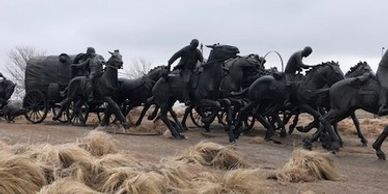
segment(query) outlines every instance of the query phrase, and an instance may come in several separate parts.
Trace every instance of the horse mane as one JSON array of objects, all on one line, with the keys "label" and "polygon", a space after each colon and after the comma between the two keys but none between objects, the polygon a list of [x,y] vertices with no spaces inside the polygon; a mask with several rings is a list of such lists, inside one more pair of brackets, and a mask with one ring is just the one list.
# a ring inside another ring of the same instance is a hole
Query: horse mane
[{"label": "horse mane", "polygon": [[168,66],[162,65],[158,65],[160,66],[157,66],[149,70],[148,74],[153,72],[162,68],[166,68]]},{"label": "horse mane", "polygon": [[362,67],[368,66],[370,68],[369,64],[365,61],[359,61],[357,64],[350,68],[350,70],[344,75],[346,76],[354,72],[359,69],[360,66],[364,66]]},{"label": "horse mane", "polygon": [[315,66],[313,66],[313,68],[307,71],[306,72],[306,76],[307,76],[312,73],[321,68],[327,66],[334,66],[339,67],[339,63],[332,60],[333,61],[322,62],[322,63]]}]

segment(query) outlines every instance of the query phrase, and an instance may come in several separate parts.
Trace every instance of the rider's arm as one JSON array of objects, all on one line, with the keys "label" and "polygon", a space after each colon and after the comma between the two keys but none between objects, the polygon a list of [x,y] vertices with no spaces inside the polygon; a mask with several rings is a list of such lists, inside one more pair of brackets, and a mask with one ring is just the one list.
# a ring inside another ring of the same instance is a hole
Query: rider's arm
[{"label": "rider's arm", "polygon": [[168,61],[168,69],[170,69],[172,63],[176,62],[174,61],[176,60],[180,57],[182,56],[183,50],[182,48],[181,50],[180,50],[173,55]]},{"label": "rider's arm", "polygon": [[76,67],[81,68],[87,66],[89,64],[90,58],[89,58],[83,62],[79,64],[72,64],[73,67]]},{"label": "rider's arm", "polygon": [[298,63],[300,68],[304,69],[308,69],[312,67],[312,66],[304,64],[302,60],[302,58],[303,58],[301,54],[297,57],[296,56],[297,63]]}]

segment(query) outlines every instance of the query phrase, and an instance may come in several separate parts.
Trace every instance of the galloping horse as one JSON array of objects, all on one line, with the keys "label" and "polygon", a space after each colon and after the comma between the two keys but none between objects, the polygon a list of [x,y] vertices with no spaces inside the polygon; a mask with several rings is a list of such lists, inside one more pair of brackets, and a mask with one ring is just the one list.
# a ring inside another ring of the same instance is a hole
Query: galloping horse
[{"label": "galloping horse", "polygon": [[[112,98],[116,101],[115,102],[121,105],[123,114],[126,115],[130,112],[130,110],[137,106],[145,105],[144,110],[146,110],[151,106],[151,103],[147,103],[147,99],[152,98],[152,89],[155,84],[162,76],[168,72],[167,66],[157,66],[149,71],[147,74],[139,78],[133,79],[122,78],[118,78],[118,87],[117,91]],[[141,122],[146,112],[147,111],[143,111],[139,118],[134,125],[139,126]]]},{"label": "galloping horse", "polygon": [[[360,76],[366,73],[372,73],[372,70],[369,65],[365,62],[360,62],[355,65],[356,66],[351,67],[349,71],[346,73],[344,78],[350,78]],[[367,140],[363,135],[361,131],[359,122],[355,114],[353,113],[349,115],[352,119],[357,131],[358,136],[361,140],[362,145],[366,146],[368,141]],[[324,97],[324,98],[325,99],[315,103],[322,115],[326,113],[326,111],[330,109],[330,105],[328,97]],[[317,129],[319,126],[319,122],[315,121],[313,121],[305,127],[297,127],[297,130],[304,133],[309,132],[312,128],[316,127]],[[299,113],[297,113],[290,127],[289,133],[291,134],[296,125],[297,125]],[[333,125],[335,131],[340,139],[340,144],[342,145],[343,143],[341,137],[338,132],[337,130],[337,126]],[[311,141],[305,141],[305,145],[307,148],[312,146],[311,145],[312,141],[314,141],[314,139]],[[317,138],[318,133],[314,136]]]},{"label": "galloping horse", "polygon": [[[327,114],[323,116],[322,122],[324,125],[325,129],[331,128],[330,124],[336,123],[342,120],[347,117],[351,114],[357,109],[362,109],[373,114],[377,114],[379,109],[379,102],[381,87],[379,82],[372,72],[369,75],[364,73],[363,78],[358,77],[342,80],[336,83],[327,91],[329,96],[330,102],[330,109]],[[383,131],[374,143],[372,147],[376,150],[376,154],[379,159],[385,159],[385,153],[381,150],[381,146],[385,139],[388,135],[388,126],[386,126]],[[331,138],[335,140],[337,138]]]},{"label": "galloping horse", "polygon": [[[207,63],[203,65],[204,68],[202,72],[193,74],[191,82],[192,84],[191,89],[192,103],[198,107],[212,107],[216,109],[220,109],[220,103],[216,101],[219,97],[219,88],[223,75],[223,70],[222,66],[225,60],[236,56],[239,52],[237,47],[226,45],[219,45],[214,45],[206,47],[212,48]],[[182,91],[186,86],[180,76],[169,75],[168,77],[159,79],[152,91],[156,105],[160,107],[159,117],[168,127],[175,138],[184,138],[184,137],[175,126],[179,126],[179,124],[171,122],[167,117],[167,113],[172,107],[175,102],[183,99]]]},{"label": "galloping horse", "polygon": [[339,80],[343,79],[344,76],[337,63],[331,62],[326,62],[312,68],[301,81],[293,84],[288,84],[284,76],[277,74],[273,74],[276,76],[264,76],[258,79],[247,89],[239,95],[246,93],[246,97],[249,99],[249,103],[243,108],[238,118],[238,122],[236,126],[235,133],[237,137],[242,131],[239,129],[241,125],[241,121],[245,120],[249,113],[256,116],[261,123],[267,128],[266,137],[267,140],[271,138],[274,134],[274,130],[268,121],[264,119],[263,115],[277,113],[280,109],[284,107],[285,102],[291,102],[293,106],[297,107],[297,108],[314,116],[317,121],[321,116],[310,104],[316,100],[312,91],[331,85]]},{"label": "galloping horse", "polygon": [[[113,111],[125,129],[130,127],[126,119],[121,112],[120,108],[117,104],[111,97],[116,92],[118,85],[118,69],[122,68],[123,63],[122,56],[118,53],[114,52],[108,52],[112,55],[106,63],[106,68],[102,75],[96,80],[96,84],[95,93],[96,99],[98,99],[108,103],[107,110],[105,111]],[[67,97],[63,101],[58,104],[60,108],[58,112],[53,118],[53,120],[57,120],[65,109],[72,101],[77,102],[78,105],[82,105],[87,97],[86,90],[88,78],[84,76],[79,76],[72,79],[65,90]],[[109,116],[106,120],[107,114],[105,114],[103,121],[109,120]],[[109,123],[102,122],[101,125],[108,125]]]}]

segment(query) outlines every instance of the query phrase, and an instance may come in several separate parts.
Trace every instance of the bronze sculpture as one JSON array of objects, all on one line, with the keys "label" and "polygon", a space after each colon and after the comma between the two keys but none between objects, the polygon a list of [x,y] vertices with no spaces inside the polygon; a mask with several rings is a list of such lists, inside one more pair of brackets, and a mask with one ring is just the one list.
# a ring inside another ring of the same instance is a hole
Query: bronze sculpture
[{"label": "bronze sculpture", "polygon": [[190,79],[193,72],[196,67],[197,62],[199,62],[203,63],[203,58],[202,54],[199,49],[196,48],[199,46],[199,42],[197,39],[193,39],[190,43],[191,44],[183,48],[174,54],[168,61],[168,68],[169,70],[172,63],[179,58],[181,58],[181,59],[175,69],[179,69],[181,74],[183,78],[183,81],[186,85],[186,87],[183,94],[184,96],[184,101],[186,105],[190,104],[190,100],[189,85]]}]

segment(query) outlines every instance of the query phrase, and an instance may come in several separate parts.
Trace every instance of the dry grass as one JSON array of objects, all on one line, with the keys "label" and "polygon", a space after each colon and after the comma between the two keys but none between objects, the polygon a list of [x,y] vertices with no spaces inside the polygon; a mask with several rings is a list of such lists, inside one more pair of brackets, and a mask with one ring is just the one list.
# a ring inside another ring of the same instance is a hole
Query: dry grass
[{"label": "dry grass", "polygon": [[40,190],[40,188],[47,184],[46,178],[43,170],[38,164],[33,162],[27,158],[20,156],[6,154],[2,153],[0,157],[0,193],[13,193],[28,194],[32,192],[36,192]]},{"label": "dry grass", "polygon": [[289,162],[279,171],[259,169],[250,169],[250,165],[246,158],[239,153],[234,146],[225,146],[210,142],[201,142],[196,145],[185,150],[177,156],[162,159],[158,162],[152,164],[139,161],[128,153],[119,151],[113,137],[104,133],[92,131],[87,136],[72,144],[56,145],[45,144],[41,145],[14,145],[0,144],[4,148],[0,153],[0,193],[34,193],[47,194],[106,193],[125,194],[129,193],[142,194],[167,193],[198,194],[243,194],[272,193],[277,190],[271,186],[271,180],[267,180],[268,174],[276,174],[277,178],[282,181],[293,182],[323,180],[341,180],[333,165],[332,161],[324,154],[299,150],[294,152]]},{"label": "dry grass", "polygon": [[113,140],[112,136],[100,131],[91,131],[88,135],[80,140],[81,146],[82,147],[89,152],[94,156],[103,156],[103,155],[116,153],[118,152],[118,148],[117,146],[118,142],[114,139]]},{"label": "dry grass", "polygon": [[232,169],[242,167],[248,167],[249,165],[244,157],[231,146],[224,146],[210,142],[203,141],[199,143],[195,146],[187,149],[180,155],[176,157],[176,161],[184,161],[188,163],[192,163],[201,165],[214,167],[220,169]]},{"label": "dry grass", "polygon": [[327,180],[338,181],[343,179],[334,166],[333,162],[329,156],[329,154],[316,152],[312,151],[302,150],[295,150],[292,155],[292,157],[285,165],[277,174],[277,178],[281,181],[288,182],[308,182],[320,180]]},{"label": "dry grass", "polygon": [[[388,125],[388,120],[386,119],[374,118],[376,119],[370,118],[366,118],[362,119],[359,119],[360,123],[361,131],[365,136],[370,137],[375,137],[377,136],[383,131],[384,127]],[[345,119],[338,124],[338,130],[342,133],[348,135],[353,135],[357,134],[356,129],[351,119]]]},{"label": "dry grass", "polygon": [[85,185],[80,182],[67,178],[53,182],[55,183],[46,186],[42,188],[38,194],[97,194],[100,192],[95,191],[89,187]]}]

